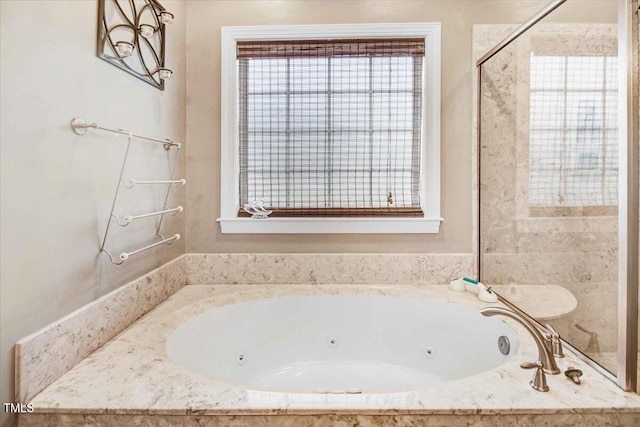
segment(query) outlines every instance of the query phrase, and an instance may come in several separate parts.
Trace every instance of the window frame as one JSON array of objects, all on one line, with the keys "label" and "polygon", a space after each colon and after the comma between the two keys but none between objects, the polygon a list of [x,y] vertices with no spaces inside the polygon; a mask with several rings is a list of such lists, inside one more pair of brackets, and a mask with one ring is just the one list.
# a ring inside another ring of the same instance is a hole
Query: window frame
[{"label": "window frame", "polygon": [[[222,233],[282,233],[286,234],[317,233],[438,233],[440,224],[443,220],[440,216],[440,111],[441,23],[411,23],[405,24],[298,25],[276,26],[222,27],[221,32],[221,162],[220,217],[216,220],[220,223]],[[277,217],[258,220],[244,217],[238,217],[239,201],[238,70],[236,55],[237,42],[241,40],[303,40],[336,38],[394,38],[414,37],[425,38],[425,64],[423,68],[423,94],[420,195],[424,217]]]}]

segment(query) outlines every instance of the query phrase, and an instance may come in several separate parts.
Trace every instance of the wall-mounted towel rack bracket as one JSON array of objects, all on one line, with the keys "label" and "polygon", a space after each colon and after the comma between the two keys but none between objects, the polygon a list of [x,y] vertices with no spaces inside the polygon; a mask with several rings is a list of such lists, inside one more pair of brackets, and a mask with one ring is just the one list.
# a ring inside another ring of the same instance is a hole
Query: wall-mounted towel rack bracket
[{"label": "wall-mounted towel rack bracket", "polygon": [[[73,117],[70,122],[70,126],[73,132],[78,135],[85,135],[89,129],[96,129],[129,136],[112,205],[108,221],[99,251],[106,253],[113,264],[119,265],[125,262],[131,256],[163,244],[170,245],[181,238],[180,233],[166,239],[160,232],[164,215],[169,214],[173,216],[185,209],[181,205],[171,209],[166,208],[171,187],[186,184],[186,179],[177,180],[173,178],[179,157],[181,144],[169,139],[162,139],[139,135],[127,130],[102,126],[95,123],[89,123],[79,117]],[[146,181],[131,179],[124,183],[123,176],[129,153],[131,143],[134,138],[161,144],[167,152],[175,146],[176,150],[175,159],[168,180]],[[121,226],[127,226],[136,220],[153,216],[160,216],[156,229],[156,237],[160,236],[162,240],[129,252],[122,252],[118,257],[114,257],[112,253],[105,248],[106,243],[112,221],[114,220]],[[138,215],[125,215],[121,220],[114,212],[121,185],[130,188],[138,184],[167,184],[167,189],[162,210]]]}]

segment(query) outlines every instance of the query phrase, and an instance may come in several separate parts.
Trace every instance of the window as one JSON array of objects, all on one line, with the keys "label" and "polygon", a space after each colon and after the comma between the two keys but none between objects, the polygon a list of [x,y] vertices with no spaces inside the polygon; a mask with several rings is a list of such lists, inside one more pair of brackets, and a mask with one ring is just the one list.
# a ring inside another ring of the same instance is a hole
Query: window
[{"label": "window", "polygon": [[618,165],[617,134],[617,58],[613,56],[537,56],[532,54],[531,59],[529,204],[532,215],[549,215],[552,210],[564,209],[564,214],[596,215],[615,214],[618,197],[617,190]]},{"label": "window", "polygon": [[[223,88],[221,225],[223,232],[276,233],[354,232],[411,233],[437,232],[439,225],[439,95],[439,24],[391,24],[383,25],[260,27],[223,28]],[[274,213],[266,220],[252,220],[242,207],[258,199]]]}]

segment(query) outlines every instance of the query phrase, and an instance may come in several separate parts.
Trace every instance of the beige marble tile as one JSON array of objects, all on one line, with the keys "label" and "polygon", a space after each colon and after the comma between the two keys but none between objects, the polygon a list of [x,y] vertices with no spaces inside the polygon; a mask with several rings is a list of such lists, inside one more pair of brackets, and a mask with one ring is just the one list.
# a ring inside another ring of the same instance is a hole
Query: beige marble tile
[{"label": "beige marble tile", "polygon": [[578,387],[562,375],[548,376],[550,391],[542,394],[529,387],[531,372],[520,369],[519,363],[536,359],[537,351],[533,341],[520,325],[505,319],[519,334],[518,350],[509,362],[487,372],[417,390],[395,393],[375,393],[355,395],[321,395],[251,390],[198,375],[181,368],[168,359],[164,343],[173,330],[191,317],[221,305],[250,300],[282,296],[313,295],[351,295],[366,294],[401,295],[456,303],[468,307],[480,308],[486,305],[470,293],[456,293],[441,285],[286,285],[226,285],[186,286],[118,336],[61,377],[30,401],[36,407],[36,415],[21,417],[23,423],[52,422],[85,423],[89,425],[178,425],[182,422],[192,422],[196,425],[263,425],[304,425],[338,425],[344,420],[347,424],[376,425],[392,420],[399,425],[425,424],[429,419],[455,422],[489,425],[500,418],[495,415],[511,415],[503,425],[621,425],[621,421],[635,422],[640,411],[640,396],[625,392],[570,353],[557,362],[561,370],[574,365],[584,371],[583,382]]},{"label": "beige marble tile", "polygon": [[617,281],[617,255],[609,251],[593,252],[571,251],[568,247],[566,252],[554,253],[492,253],[483,255],[483,277],[485,282],[491,284],[540,284],[595,283],[609,283]]},{"label": "beige marble tile", "polygon": [[35,333],[16,342],[16,399],[20,402],[28,401],[50,384],[134,322],[185,285],[186,279],[184,255],[164,265],[135,280],[128,283]]},{"label": "beige marble tile", "polygon": [[473,258],[471,254],[187,254],[188,284],[276,284],[281,283],[302,284],[445,284],[458,277],[472,274]]},{"label": "beige marble tile", "polygon": [[532,427],[574,427],[635,426],[640,425],[640,416],[636,414],[626,414],[610,413],[608,414],[529,414],[509,415],[505,414],[489,415],[376,415],[280,415],[258,416],[247,415],[219,416],[186,415],[182,416],[150,415],[82,415],[48,414],[31,415],[20,419],[19,427],[57,427],[63,425],[69,427],[147,427],[151,425],[161,427],[206,426],[211,427],[348,427],[352,426],[371,427],[386,427],[390,426],[403,427]]}]

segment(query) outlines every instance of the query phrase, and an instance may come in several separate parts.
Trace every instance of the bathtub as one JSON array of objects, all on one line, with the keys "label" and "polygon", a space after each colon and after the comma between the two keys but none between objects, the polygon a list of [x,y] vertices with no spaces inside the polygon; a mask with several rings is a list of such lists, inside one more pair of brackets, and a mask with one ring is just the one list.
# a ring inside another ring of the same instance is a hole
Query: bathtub
[{"label": "bathtub", "polygon": [[[574,426],[640,425],[640,396],[625,392],[570,352],[557,362],[562,370],[572,366],[584,371],[583,382],[579,387],[563,375],[548,375],[550,393],[538,393],[528,385],[533,372],[520,369],[520,363],[534,361],[539,351],[528,333],[513,320],[482,317],[478,311],[486,305],[473,294],[453,292],[443,285],[282,285],[237,284],[231,285],[186,285],[29,400],[37,411],[19,416],[19,427],[62,426],[72,427],[161,425],[171,427],[191,425],[260,427],[361,425],[366,426],[425,425],[510,427],[516,425]],[[76,345],[71,332],[79,329],[75,318],[68,329],[54,325],[51,332],[63,331],[53,347],[30,353],[30,360],[60,360],[60,342],[72,349]],[[497,339],[504,334],[512,345],[506,356],[498,350]],[[89,326],[102,327],[101,320],[109,312],[93,310],[97,317]]]},{"label": "bathtub", "polygon": [[217,307],[196,315],[173,330],[166,340],[166,349],[169,359],[183,368],[218,381],[249,389],[283,392],[333,394],[389,393],[422,389],[434,384],[470,376],[498,367],[508,361],[517,350],[518,340],[515,331],[499,319],[484,317],[475,309],[445,302],[412,297],[381,295],[310,295],[279,297],[247,301]]}]

